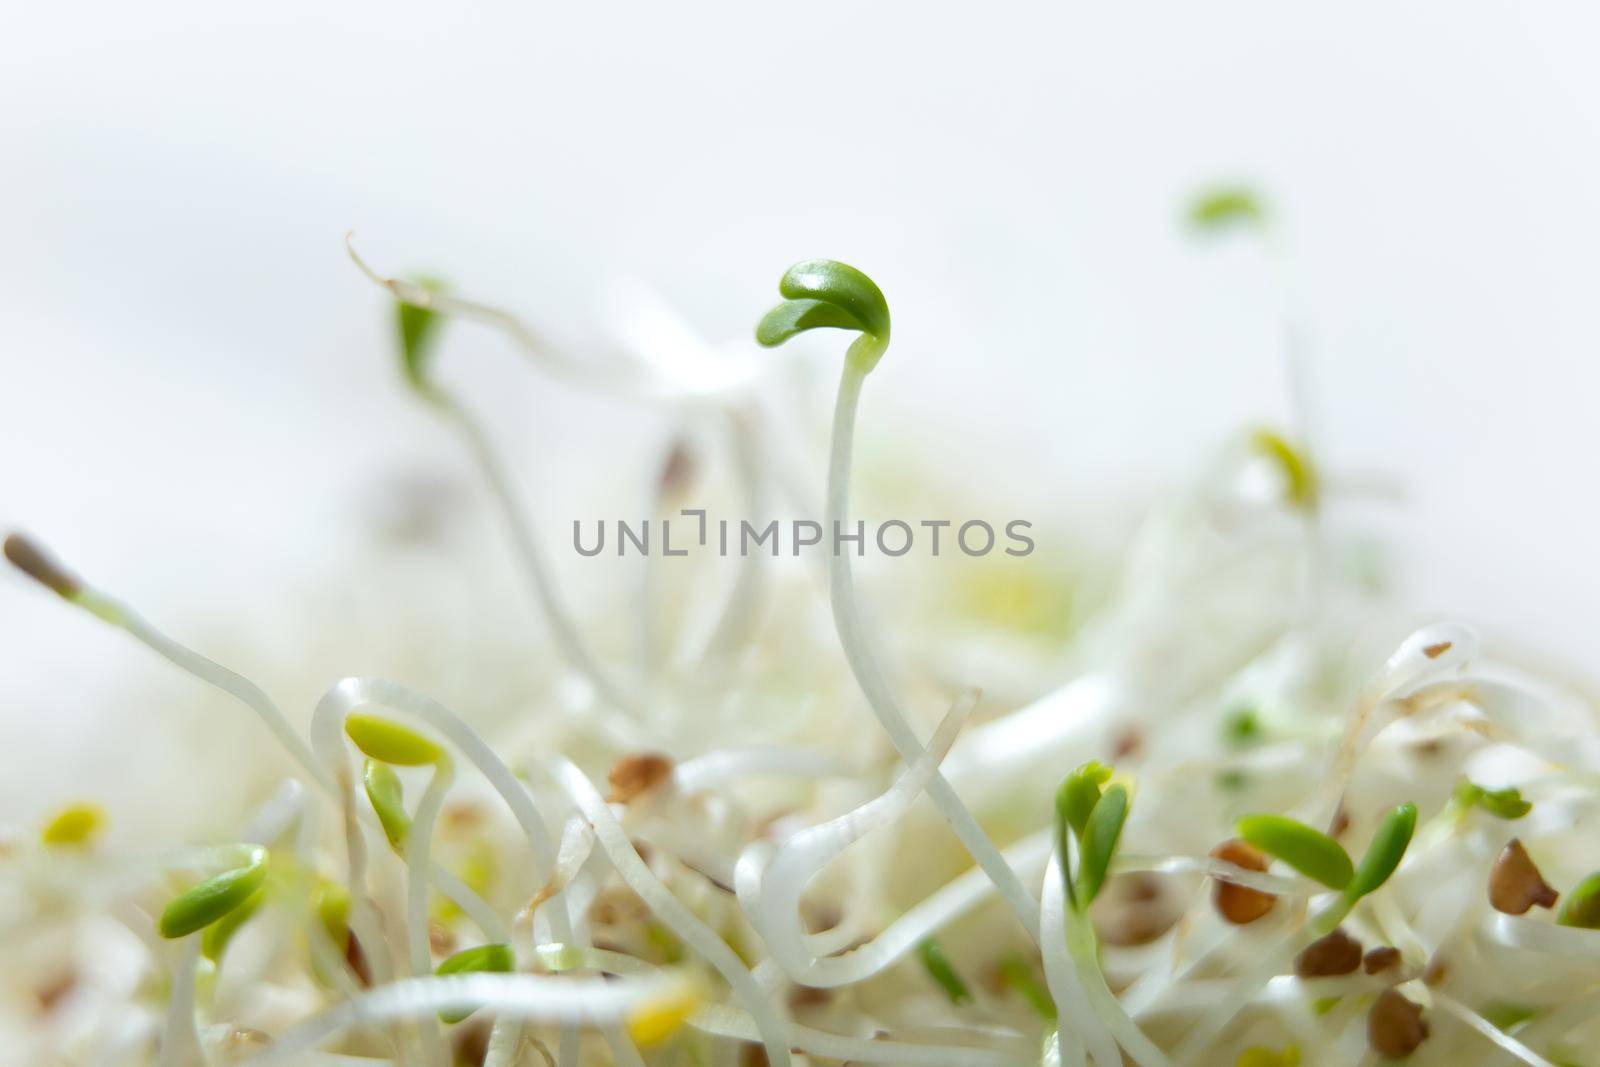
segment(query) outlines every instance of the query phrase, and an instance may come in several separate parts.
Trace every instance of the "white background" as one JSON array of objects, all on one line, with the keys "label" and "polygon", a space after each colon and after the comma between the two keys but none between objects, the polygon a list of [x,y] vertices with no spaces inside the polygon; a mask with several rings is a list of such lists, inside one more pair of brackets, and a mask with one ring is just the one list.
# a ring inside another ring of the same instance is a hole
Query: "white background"
[{"label": "white background", "polygon": [[[1208,180],[1246,178],[1267,191],[1285,230],[1313,344],[1312,400],[1324,455],[1335,471],[1392,474],[1405,499],[1363,510],[1363,521],[1394,542],[1404,596],[1420,613],[1463,615],[1500,637],[1584,664],[1593,658],[1596,564],[1596,249],[1600,249],[1600,18],[1592,5],[1531,3],[936,3],[410,4],[273,2],[12,5],[0,41],[0,443],[0,522],[26,526],[162,620],[208,619],[247,644],[262,603],[339,583],[340,533],[372,482],[453,449],[406,400],[389,363],[384,299],[342,257],[345,229],[387,270],[431,269],[576,341],[601,329],[595,295],[619,276],[643,280],[714,341],[744,339],[788,261],[819,254],[855,261],[881,281],[895,311],[895,346],[872,383],[866,418],[904,427],[958,480],[976,473],[1018,500],[1054,499],[1088,524],[1104,502],[1139,499],[1194,472],[1204,454],[1238,426],[1286,417],[1268,261],[1245,240],[1200,247],[1175,224],[1184,197]],[[143,658],[11,579],[0,583],[0,714],[10,766],[72,759],[85,716]],[[566,507],[635,467],[606,443],[594,410],[527,379],[486,332],[465,343],[539,483]],[[287,644],[325,638],[291,627],[264,656],[270,679]]]}]

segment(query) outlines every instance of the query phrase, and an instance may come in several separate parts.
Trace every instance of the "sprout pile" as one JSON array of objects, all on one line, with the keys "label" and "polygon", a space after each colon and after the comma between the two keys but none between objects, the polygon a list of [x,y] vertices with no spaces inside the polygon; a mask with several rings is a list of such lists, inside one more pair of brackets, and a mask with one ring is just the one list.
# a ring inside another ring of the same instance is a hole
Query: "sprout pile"
[{"label": "sprout pile", "polygon": [[[1376,665],[1366,642],[1375,607],[1323,519],[1342,487],[1292,434],[1242,434],[1195,485],[1148,518],[1099,605],[1073,633],[1043,694],[1017,701],[958,683],[862,603],[848,549],[784,569],[758,554],[744,560],[694,639],[669,633],[670,655],[622,664],[592,643],[481,420],[437,377],[434,354],[445,319],[479,320],[506,332],[547,372],[577,386],[671,402],[673,381],[586,368],[507,313],[428,284],[382,277],[356,261],[397,299],[402,370],[414,395],[460,434],[503,520],[561,662],[564,682],[493,745],[453,709],[383,678],[346,678],[325,692],[303,733],[265,691],[161,631],[19,534],[4,543],[15,568],[241,704],[298,766],[229,839],[145,857],[117,854],[102,842],[108,814],[88,800],[64,809],[1,857],[9,996],[0,1059],[37,1064],[618,1065],[892,1064],[949,1067],[1500,1063],[1600,1065],[1600,749],[1593,708],[1565,685],[1509,659],[1487,660],[1468,626],[1427,623]],[[789,269],[755,339],[770,348],[818,328],[852,334],[839,379],[825,493],[801,485],[796,506],[820,499],[823,529],[849,528],[855,423],[869,380],[890,347],[890,308],[871,278],[837,261],[809,260]],[[749,501],[786,478],[752,442],[763,421],[746,392],[702,377],[683,389],[724,428]],[[1263,213],[1248,195],[1223,189],[1194,208],[1197,226],[1257,225]],[[660,477],[663,501],[679,491],[693,464],[674,451]]]}]

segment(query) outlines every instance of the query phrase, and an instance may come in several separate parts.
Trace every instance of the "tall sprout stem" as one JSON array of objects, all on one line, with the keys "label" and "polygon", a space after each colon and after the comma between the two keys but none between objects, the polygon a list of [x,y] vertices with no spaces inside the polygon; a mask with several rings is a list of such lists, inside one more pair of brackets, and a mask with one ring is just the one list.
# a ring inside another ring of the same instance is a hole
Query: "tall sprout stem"
[{"label": "tall sprout stem", "polygon": [[195,995],[196,973],[200,952],[200,935],[194,934],[185,938],[175,953],[170,996],[161,1042],[160,1067],[204,1067],[206,1062],[196,1027],[195,1014]]},{"label": "tall sprout stem", "polygon": [[[294,727],[280,707],[261,688],[247,678],[203,656],[165,634],[131,608],[86,584],[68,598],[76,605],[125,632],[187,674],[230,695],[253,711],[301,768],[319,787],[343,803],[351,820],[362,818],[360,807],[349,803],[335,775]],[[433,884],[487,932],[493,912],[481,898],[455,876],[434,863],[428,874]],[[367,812],[367,822],[374,822],[376,817]]]},{"label": "tall sprout stem", "polygon": [[601,700],[638,718],[643,712],[637,700],[621,688],[603,667],[578,628],[559,592],[527,519],[525,509],[498,454],[475,415],[452,396],[435,393],[440,408],[463,437],[489,491],[522,566],[530,580],[534,597],[549,626],[559,652],[591,685]]},{"label": "tall sprout stem", "polygon": [[[837,551],[829,553],[829,592],[834,619],[847,660],[873,712],[903,760],[911,764],[923,750],[879,668],[862,621],[848,555]],[[977,864],[988,874],[1031,938],[1039,940],[1039,906],[941,773],[934,774],[926,792]],[[825,537],[842,528],[848,517],[854,429],[861,388],[867,373],[848,357],[841,377],[833,423],[828,484]]]},{"label": "tall sprout stem", "polygon": [[755,1021],[772,1067],[790,1067],[788,1035],[771,1003],[747,966],[726,942],[658,880],[639,856],[629,836],[586,775],[570,761],[558,758],[550,764],[550,773],[593,826],[597,842],[622,880],[643,899],[670,930],[718,971]]},{"label": "tall sprout stem", "polygon": [[[432,972],[428,911],[429,890],[427,872],[430,864],[431,840],[434,824],[454,776],[452,765],[446,760],[435,767],[420,801],[405,843],[405,858],[407,869],[407,933],[409,964],[413,976],[424,977]],[[425,1055],[430,1063],[447,1062],[444,1043],[439,1030],[437,1016],[432,1013],[418,1016],[417,1023]]]},{"label": "tall sprout stem", "polygon": [[[455,713],[443,704],[397,683],[377,678],[346,678],[335,685],[319,702],[313,724],[313,734],[320,746],[336,744],[344,720],[350,713],[371,706],[414,716],[439,732],[478,770],[501,797],[522,830],[533,854],[535,878],[547,878],[554,869],[555,853],[547,827],[530,794],[488,744]],[[460,887],[478,907],[463,909],[491,941],[509,941],[508,930],[499,917],[465,886]],[[543,913],[554,936],[563,942],[572,940],[572,923],[563,897],[556,893]],[[569,1066],[577,1063],[579,1036],[575,1026],[563,1021],[558,1063]],[[440,885],[441,868],[429,862],[435,885]],[[342,744],[336,751],[338,760],[344,761]],[[450,881],[459,885],[459,879],[448,874]],[[412,836],[418,831],[414,820]]]}]

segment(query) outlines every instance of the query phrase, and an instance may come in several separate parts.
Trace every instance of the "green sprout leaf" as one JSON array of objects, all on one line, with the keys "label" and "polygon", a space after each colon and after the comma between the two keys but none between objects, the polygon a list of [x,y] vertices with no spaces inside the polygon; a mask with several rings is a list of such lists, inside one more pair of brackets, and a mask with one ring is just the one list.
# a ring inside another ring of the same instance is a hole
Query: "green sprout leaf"
[{"label": "green sprout leaf", "polygon": [[[489,943],[458,952],[441,962],[436,969],[436,974],[441,976],[481,972],[510,973],[515,969],[515,955],[509,944]],[[459,1022],[477,1010],[477,1006],[440,1010],[440,1018],[447,1023]]]},{"label": "green sprout leaf", "polygon": [[1326,835],[1290,818],[1272,814],[1253,814],[1239,819],[1236,825],[1238,836],[1253,846],[1281,860],[1301,873],[1332,889],[1344,890],[1354,878],[1354,866],[1348,854],[1338,843]]},{"label": "green sprout leaf", "polygon": [[919,943],[917,950],[919,959],[929,974],[955,1005],[971,1002],[973,998],[965,982],[955,970],[935,939],[929,938]]},{"label": "green sprout leaf", "polygon": [[1129,800],[1126,788],[1119,783],[1109,786],[1094,807],[1081,836],[1080,859],[1077,896],[1079,910],[1086,910],[1095,898],[1106,877],[1127,816]]},{"label": "green sprout leaf", "polygon": [[1414,833],[1418,812],[1414,804],[1404,803],[1391,810],[1386,816],[1373,837],[1359,867],[1345,890],[1346,898],[1352,902],[1375,891],[1384,884],[1398,866]]},{"label": "green sprout leaf", "polygon": [[[435,346],[437,331],[443,320],[435,310],[400,301],[396,307],[396,323],[403,369],[408,381],[413,387],[423,391],[428,390],[425,369]],[[441,291],[444,287],[443,283],[434,278],[416,278],[415,282],[418,286],[431,291]]]},{"label": "green sprout leaf", "polygon": [[838,328],[858,331],[864,336],[851,346],[850,357],[864,373],[871,370],[887,346],[890,333],[890,318],[887,303],[880,289],[865,273],[834,260],[818,259],[799,262],[785,273],[778,286],[786,301],[769,311],[757,325],[756,340],[765,347],[779,346],[801,332],[817,328]]},{"label": "green sprout leaf", "polygon": [[237,907],[205,928],[201,936],[201,952],[204,958],[214,963],[218,963],[234,935],[258,910],[264,898],[266,890],[265,885],[252,893]]},{"label": "green sprout leaf", "polygon": [[1514,820],[1529,814],[1533,804],[1523,798],[1518,788],[1510,787],[1490,791],[1463,777],[1455,788],[1454,799],[1463,812],[1476,806],[1496,817],[1505,820]]},{"label": "green sprout leaf", "polygon": [[411,821],[404,807],[403,785],[394,770],[387,764],[370,758],[364,763],[363,782],[366,794],[378,818],[391,847],[397,852],[403,852]]},{"label": "green sprout leaf", "polygon": [[345,732],[360,750],[371,759],[398,766],[418,766],[440,763],[445,757],[444,750],[437,744],[418,733],[391,720],[356,712],[345,719]]},{"label": "green sprout leaf", "polygon": [[1558,915],[1558,923],[1565,926],[1600,930],[1600,870],[1588,876],[1570,891]]},{"label": "green sprout leaf", "polygon": [[1101,798],[1101,788],[1112,776],[1112,768],[1104,766],[1097,761],[1089,761],[1076,768],[1063,782],[1057,793],[1057,809],[1071,827],[1075,836],[1081,838],[1093,810]]},{"label": "green sprout leaf", "polygon": [[85,847],[91,844],[103,829],[107,821],[105,811],[98,805],[91,803],[74,803],[58,811],[42,829],[40,837],[43,844],[53,847]]},{"label": "green sprout leaf", "polygon": [[1186,213],[1186,221],[1193,230],[1204,232],[1213,232],[1236,228],[1264,228],[1267,221],[1266,209],[1254,191],[1245,186],[1220,186],[1203,192],[1191,202]]},{"label": "green sprout leaf", "polygon": [[816,328],[837,328],[864,331],[864,325],[846,310],[820,300],[806,299],[786,301],[770,310],[758,323],[756,336],[759,344],[769,347],[780,345],[799,333]]},{"label": "green sprout leaf", "polygon": [[250,850],[249,861],[244,865],[200,882],[176,897],[167,905],[159,919],[158,928],[161,936],[170,939],[180,938],[210,925],[243,905],[264,883],[267,872],[267,851],[263,848],[255,847]]}]

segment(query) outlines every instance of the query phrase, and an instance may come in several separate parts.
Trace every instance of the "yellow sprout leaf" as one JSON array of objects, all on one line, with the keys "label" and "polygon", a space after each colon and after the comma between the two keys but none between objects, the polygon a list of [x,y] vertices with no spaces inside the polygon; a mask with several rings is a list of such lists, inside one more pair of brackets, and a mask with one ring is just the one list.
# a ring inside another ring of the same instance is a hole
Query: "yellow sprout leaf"
[{"label": "yellow sprout leaf", "polygon": [[392,720],[356,712],[345,719],[345,732],[365,755],[380,762],[400,766],[417,766],[439,763],[444,757],[444,750],[437,744],[420,734]]},{"label": "yellow sprout leaf", "polygon": [[1242,1051],[1235,1063],[1235,1067],[1299,1067],[1301,1060],[1298,1046],[1290,1042],[1281,1052],[1259,1046],[1252,1046]]},{"label": "yellow sprout leaf", "polygon": [[626,1021],[629,1035],[636,1044],[647,1047],[661,1043],[675,1034],[699,1005],[700,997],[690,985],[684,984],[661,994],[637,1008]]},{"label": "yellow sprout leaf", "polygon": [[75,803],[62,809],[54,815],[41,832],[41,841],[48,846],[64,846],[87,847],[105,827],[107,816],[101,807],[92,803]]}]

